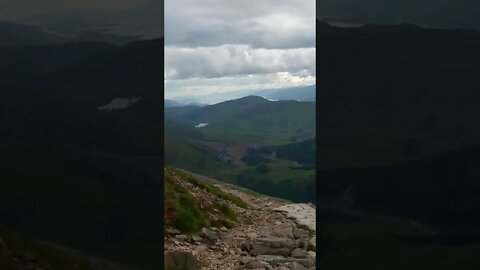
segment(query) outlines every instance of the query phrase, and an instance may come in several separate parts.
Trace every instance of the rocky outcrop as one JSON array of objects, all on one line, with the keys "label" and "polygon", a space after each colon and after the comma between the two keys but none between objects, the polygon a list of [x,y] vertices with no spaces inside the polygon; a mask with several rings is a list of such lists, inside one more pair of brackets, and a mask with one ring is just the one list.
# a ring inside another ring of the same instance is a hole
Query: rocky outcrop
[{"label": "rocky outcrop", "polygon": [[[287,202],[265,196],[256,196],[226,184],[216,183],[214,184],[225,192],[236,195],[246,202],[251,207],[243,208],[230,204],[238,217],[238,222],[232,227],[228,229],[224,227],[216,228],[203,228],[196,234],[171,234],[165,241],[166,252],[182,251],[193,255],[198,262],[198,268],[202,270],[211,270],[273,269],[280,270],[299,269],[315,269],[316,254],[312,251],[315,243],[315,231],[309,228],[315,228],[315,208],[308,204],[291,204]],[[206,191],[196,189],[191,191],[194,197],[205,201],[209,200],[209,194],[201,193]]]}]

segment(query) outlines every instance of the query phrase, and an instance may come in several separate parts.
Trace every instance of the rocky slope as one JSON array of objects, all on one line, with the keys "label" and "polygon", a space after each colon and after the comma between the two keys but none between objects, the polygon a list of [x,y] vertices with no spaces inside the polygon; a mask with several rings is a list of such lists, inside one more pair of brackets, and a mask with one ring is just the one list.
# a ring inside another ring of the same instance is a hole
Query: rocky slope
[{"label": "rocky slope", "polygon": [[[282,200],[261,195],[230,185],[198,177],[176,170],[165,168],[165,175],[166,179],[188,191],[195,200],[206,218],[212,220],[211,224],[221,224],[222,211],[211,206],[226,204],[232,209],[235,215],[235,221],[220,227],[206,225],[197,231],[189,233],[176,229],[173,222],[175,214],[170,212],[170,216],[166,217],[165,260],[165,269],[298,269],[315,269],[315,209],[313,205],[305,204],[293,204]],[[221,192],[212,192],[212,186],[218,188]],[[246,206],[239,203],[239,198]],[[165,200],[169,200],[168,194]],[[226,193],[232,197],[225,196]]]}]

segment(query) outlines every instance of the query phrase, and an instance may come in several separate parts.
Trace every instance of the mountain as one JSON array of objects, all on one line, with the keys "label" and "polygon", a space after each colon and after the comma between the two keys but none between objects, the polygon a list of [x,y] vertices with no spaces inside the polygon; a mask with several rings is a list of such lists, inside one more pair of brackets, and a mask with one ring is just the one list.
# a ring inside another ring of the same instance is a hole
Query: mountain
[{"label": "mountain", "polygon": [[409,22],[421,25],[426,25],[437,28],[475,28],[480,29],[480,20],[477,15],[480,11],[480,7],[477,2],[466,0],[447,0],[443,1],[429,0],[410,1],[410,2],[395,0],[387,2],[375,0],[368,0],[360,2],[352,0],[327,0],[318,3],[317,10],[317,18],[332,21],[350,23],[366,23],[389,24],[397,24],[405,22]]},{"label": "mountain", "polygon": [[410,158],[412,153],[417,156],[430,156],[471,144],[478,144],[480,136],[474,120],[480,113],[477,101],[480,96],[473,85],[478,85],[478,79],[475,73],[477,63],[480,59],[480,52],[476,49],[480,44],[480,32],[475,30],[451,30],[422,28],[410,25],[367,25],[357,28],[339,28],[317,21],[317,38],[320,42],[317,47],[317,74],[319,82],[317,95],[318,127],[322,132],[319,139],[323,152],[320,162],[321,167],[369,166],[397,162]]},{"label": "mountain", "polygon": [[163,2],[157,1],[152,1],[129,9],[117,10],[97,9],[93,8],[73,9],[69,11],[64,11],[56,13],[48,13],[38,14],[22,19],[21,23],[38,26],[53,32],[70,35],[75,35],[83,31],[100,30],[103,32],[124,36],[138,36],[144,39],[155,39],[163,36],[163,20],[157,20],[163,16]]},{"label": "mountain", "polygon": [[348,169],[318,170],[317,173],[321,180],[317,183],[320,191],[319,198],[323,201],[328,201],[333,197],[340,198],[343,192],[349,188],[353,190],[351,195],[354,202],[353,209],[359,211],[371,212],[384,215],[391,215],[416,220],[444,234],[480,236],[478,229],[480,208],[477,194],[480,189],[480,184],[477,180],[480,172],[480,164],[478,159],[480,155],[480,148],[476,146],[456,150],[437,156],[404,162],[392,165],[358,169]]},{"label": "mountain", "polygon": [[278,100],[285,100],[308,101],[315,101],[315,95],[316,89],[314,85],[310,86],[273,89],[251,90],[245,90],[231,91],[223,93],[213,93],[205,95],[176,97],[172,99],[185,104],[199,103],[214,104],[240,98],[251,95],[259,96],[267,99]]},{"label": "mountain", "polygon": [[0,48],[14,48],[31,46],[50,45],[54,45],[61,44],[65,42],[65,38],[59,35],[48,33],[36,27],[23,25],[12,22],[0,22]]},{"label": "mountain", "polygon": [[176,107],[180,107],[185,106],[181,103],[173,100],[165,99],[164,102],[164,107],[167,108]]},{"label": "mountain", "polygon": [[[283,142],[305,137],[314,136],[315,132],[315,102],[281,101],[269,101],[263,98],[256,96],[249,96],[242,98],[228,101],[191,110],[179,115],[177,113],[177,119],[193,126],[202,123],[208,123],[207,127],[202,129],[213,138],[224,140],[235,138],[241,140],[248,140],[249,137],[257,137],[256,141],[259,143],[266,140],[272,142],[277,140]],[[171,115],[167,110],[166,115]]]},{"label": "mountain", "polygon": [[273,90],[267,92],[267,90],[263,91],[258,91],[256,95],[264,95],[264,97],[268,99],[281,100],[285,100],[308,101],[316,101],[316,85],[311,85],[313,86],[299,87],[283,89]]},{"label": "mountain", "polygon": [[[159,74],[163,66],[163,39],[137,41],[121,46],[104,43],[84,41],[54,45],[2,48],[0,52],[2,56],[0,83],[0,149],[3,154],[0,163],[0,177],[2,181],[0,192],[0,224],[29,238],[40,239],[120,264],[142,269],[157,269],[162,267],[159,258],[163,249],[162,225],[163,221],[163,208],[157,192],[162,189],[162,172],[159,164],[163,164],[163,109],[161,105],[163,84]],[[125,108],[111,111],[103,111],[98,108],[118,98],[131,99],[138,101]],[[65,266],[51,269],[70,269]]]},{"label": "mountain", "polygon": [[[476,122],[480,112],[478,104],[479,97],[476,64],[480,59],[480,52],[476,49],[480,44],[480,34],[478,30],[428,28],[410,24],[389,25],[369,24],[353,28],[337,27],[317,21],[317,77],[318,81],[317,102],[317,143],[318,155],[316,175],[318,222],[325,247],[320,265],[325,269],[379,268],[398,269],[419,269],[433,267],[437,269],[475,268],[480,262],[467,254],[479,252],[478,207],[478,149],[480,137]],[[350,7],[351,12],[355,13],[357,9]]]}]

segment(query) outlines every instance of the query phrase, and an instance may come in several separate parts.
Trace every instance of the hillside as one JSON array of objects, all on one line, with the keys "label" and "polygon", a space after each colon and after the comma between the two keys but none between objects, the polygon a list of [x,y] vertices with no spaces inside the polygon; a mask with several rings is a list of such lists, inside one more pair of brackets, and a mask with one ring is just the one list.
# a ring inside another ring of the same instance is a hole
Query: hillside
[{"label": "hillside", "polygon": [[[190,106],[165,108],[165,159],[169,164],[198,173],[219,179],[271,195],[288,199],[298,202],[315,202],[314,144],[315,128],[315,103],[311,102],[283,101],[269,101],[263,98],[255,96],[241,98],[203,107]],[[271,159],[259,158],[253,154],[257,148],[262,150],[279,148],[279,159]],[[284,154],[291,150],[301,150],[295,154]],[[204,127],[198,127],[202,122]],[[256,162],[251,161],[256,158]]]},{"label": "hillside", "polygon": [[478,104],[479,94],[474,85],[478,85],[478,79],[475,73],[480,54],[477,49],[480,45],[480,32],[475,30],[453,30],[431,29],[408,25],[383,26],[379,25],[368,25],[358,28],[336,28],[317,21],[318,57],[317,61],[318,85],[318,128],[323,131],[319,136],[319,148],[323,148],[318,165],[324,168],[345,167],[365,167],[384,164],[391,164],[415,157],[423,157],[435,155],[467,145],[478,144],[480,136],[475,119],[480,113]]},{"label": "hillside", "polygon": [[11,47],[15,48],[31,46],[52,45],[57,45],[62,43],[66,41],[64,37],[46,32],[39,28],[30,26],[23,25],[12,22],[0,22],[0,48],[6,48]]},{"label": "hillside", "polygon": [[208,123],[208,127],[202,128],[202,132],[209,138],[219,140],[254,141],[259,144],[266,143],[283,143],[315,136],[315,102],[281,101],[269,101],[263,98],[256,96],[248,96],[242,98],[228,101],[195,109],[193,108],[188,111],[184,107],[183,112],[174,114],[166,112],[166,116],[172,115],[176,119],[192,125],[200,123]]},{"label": "hillside", "polygon": [[[180,264],[185,263],[191,265],[189,269],[253,269],[252,267],[260,269],[293,269],[314,269],[315,252],[311,251],[314,247],[315,211],[310,205],[296,204],[291,204],[285,201],[269,197],[204,177],[196,175],[170,167],[165,167],[165,219],[167,238],[165,242],[165,269],[173,269]],[[296,218],[292,217],[293,213],[288,212],[298,208],[295,212]]]},{"label": "hillside", "polygon": [[355,28],[339,28],[317,21],[317,74],[318,84],[317,101],[319,134],[316,146],[319,150],[317,172],[318,223],[324,243],[322,267],[328,269],[477,269],[480,263],[472,254],[478,254],[480,247],[478,224],[478,154],[480,138],[476,122],[479,114],[476,65],[479,60],[480,33],[476,30],[437,29],[425,28],[410,24],[394,25],[367,25]]},{"label": "hillside", "polygon": [[[0,161],[0,224],[30,239],[40,239],[120,264],[142,269],[161,269],[161,263],[158,259],[163,249],[162,227],[163,219],[162,201],[157,191],[162,190],[161,167],[163,160],[163,109],[160,105],[163,97],[162,82],[157,73],[163,66],[163,39],[149,41],[145,40],[121,46],[89,41],[55,45],[48,45],[0,49],[2,56],[0,83],[0,147],[2,154]],[[140,97],[137,102],[125,108],[104,112],[98,108],[117,98],[134,98]]]}]

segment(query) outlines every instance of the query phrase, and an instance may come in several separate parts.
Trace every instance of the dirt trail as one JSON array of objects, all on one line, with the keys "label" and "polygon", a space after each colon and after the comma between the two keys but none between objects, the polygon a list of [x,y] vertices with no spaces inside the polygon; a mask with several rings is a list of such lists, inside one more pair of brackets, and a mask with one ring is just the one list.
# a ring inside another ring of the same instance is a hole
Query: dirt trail
[{"label": "dirt trail", "polygon": [[[299,264],[303,264],[308,269],[314,269],[314,261],[315,255],[313,251],[307,251],[309,244],[316,244],[311,242],[311,235],[306,231],[297,228],[295,222],[288,218],[286,213],[277,210],[278,207],[291,205],[285,201],[245,191],[238,187],[216,181],[212,179],[208,179],[225,192],[236,195],[246,202],[250,207],[246,209],[230,204],[238,215],[240,222],[230,229],[222,228],[210,228],[213,236],[209,239],[203,235],[203,240],[196,236],[177,236],[166,239],[166,250],[181,250],[191,252],[200,263],[200,269],[206,270],[217,269],[254,269],[252,267],[259,269],[302,269]],[[195,197],[201,197],[206,195],[195,189],[193,191]]]}]

